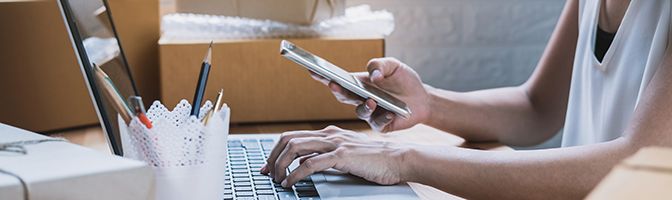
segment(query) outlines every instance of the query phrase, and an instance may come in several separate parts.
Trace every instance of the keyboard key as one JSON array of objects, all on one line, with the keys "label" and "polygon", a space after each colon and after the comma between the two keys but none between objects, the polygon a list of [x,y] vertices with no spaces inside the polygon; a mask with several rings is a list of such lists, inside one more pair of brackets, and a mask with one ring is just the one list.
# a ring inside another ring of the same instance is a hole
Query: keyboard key
[{"label": "keyboard key", "polygon": [[259,200],[274,200],[276,199],[275,195],[258,195],[257,198]]},{"label": "keyboard key", "polygon": [[259,169],[263,167],[265,165],[263,164],[251,164],[249,165],[250,169]]},{"label": "keyboard key", "polygon": [[247,174],[233,174],[233,178],[235,179],[236,178],[246,178],[250,176]]},{"label": "keyboard key", "polygon": [[257,200],[253,197],[237,197],[237,200]]},{"label": "keyboard key", "polygon": [[272,195],[275,193],[271,190],[256,190],[256,194],[259,195]]},{"label": "keyboard key", "polygon": [[250,182],[250,179],[248,178],[234,178],[233,181],[236,182]]},{"label": "keyboard key", "polygon": [[253,185],[249,182],[237,182],[233,184],[235,185],[233,186],[240,187],[245,187],[247,186],[248,187]]},{"label": "keyboard key", "polygon": [[229,147],[228,150],[230,152],[244,152],[245,150],[245,148],[242,148],[242,145],[238,147]]},{"label": "keyboard key", "polygon": [[271,184],[270,180],[265,180],[263,181],[253,181],[255,185],[266,185],[271,186]]},{"label": "keyboard key", "polygon": [[265,150],[272,150],[274,146],[274,144],[272,143],[261,143],[262,149]]},{"label": "keyboard key", "polygon": [[247,170],[247,166],[244,164],[241,165],[239,164],[235,165],[231,165],[231,169],[243,169]]},{"label": "keyboard key", "polygon": [[301,182],[297,182],[294,186],[299,187],[312,187],[314,186],[313,182],[299,181]]},{"label": "keyboard key", "polygon": [[249,154],[261,154],[262,152],[261,148],[260,150],[258,146],[257,146],[253,148],[246,148],[246,150],[249,156]]},{"label": "keyboard key", "polygon": [[267,189],[271,190],[274,188],[270,185],[259,185],[255,184],[255,188],[256,190],[260,190]]},{"label": "keyboard key", "polygon": [[251,192],[237,192],[235,193],[236,197],[253,197],[254,195],[254,193],[250,191]]},{"label": "keyboard key", "polygon": [[264,161],[265,159],[263,157],[259,156],[257,157],[248,157],[248,160],[253,161]]},{"label": "keyboard key", "polygon": [[223,197],[224,200],[233,200],[233,195],[229,194],[225,194]]},{"label": "keyboard key", "polygon": [[316,189],[317,188],[311,187],[295,187],[295,191],[298,193],[304,193],[313,192],[317,192]]},{"label": "keyboard key", "polygon": [[296,200],[296,198],[293,192],[278,192],[278,198],[281,200]]},{"label": "keyboard key", "polygon": [[261,160],[251,160],[250,159],[249,164],[254,165],[261,165],[265,164],[265,161]]},{"label": "keyboard key", "polygon": [[252,191],[252,187],[236,187],[235,190],[237,192],[243,192],[250,191],[250,192]]},{"label": "keyboard key", "polygon": [[318,195],[317,191],[312,191],[314,192],[297,192],[297,195],[300,197],[317,197]]},{"label": "keyboard key", "polygon": [[266,176],[253,176],[252,180],[253,179],[255,181],[260,181],[269,180],[270,178]]},{"label": "keyboard key", "polygon": [[320,197],[301,197],[300,200],[320,200]]}]

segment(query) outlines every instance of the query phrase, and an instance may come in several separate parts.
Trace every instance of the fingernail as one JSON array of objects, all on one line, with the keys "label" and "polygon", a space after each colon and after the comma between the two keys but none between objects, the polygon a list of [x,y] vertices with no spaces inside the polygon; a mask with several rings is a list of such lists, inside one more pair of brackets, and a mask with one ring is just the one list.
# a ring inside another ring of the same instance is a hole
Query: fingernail
[{"label": "fingernail", "polygon": [[371,110],[371,109],[368,105],[368,103],[367,105],[365,101],[364,103],[364,106],[367,112],[370,112]]},{"label": "fingernail", "polygon": [[288,184],[286,179],[282,181],[281,186],[287,188],[288,187],[287,183]]},{"label": "fingernail", "polygon": [[389,113],[385,115],[386,119],[391,120],[393,118],[393,114]]},{"label": "fingernail", "polygon": [[382,74],[379,70],[375,69],[377,70],[373,70],[371,74],[371,80],[382,78]]},{"label": "fingernail", "polygon": [[268,167],[264,166],[259,170],[263,173],[266,173],[266,168]]}]

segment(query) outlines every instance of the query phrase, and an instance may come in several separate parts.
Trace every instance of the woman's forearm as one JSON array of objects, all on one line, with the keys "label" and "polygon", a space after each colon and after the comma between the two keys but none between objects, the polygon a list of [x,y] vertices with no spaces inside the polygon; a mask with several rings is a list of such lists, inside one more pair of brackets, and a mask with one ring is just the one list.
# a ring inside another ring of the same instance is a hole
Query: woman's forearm
[{"label": "woman's forearm", "polygon": [[542,113],[535,110],[525,91],[522,87],[516,87],[500,88],[464,93],[452,92],[428,87],[430,95],[430,116],[426,124],[434,127],[460,136],[470,141],[498,141],[511,145],[527,145],[537,143],[555,134],[558,128],[552,125],[554,121]]},{"label": "woman's forearm", "polygon": [[471,199],[547,199],[551,198],[560,199],[576,199],[583,198],[610,170],[615,164],[635,151],[634,145],[629,145],[627,141],[621,138],[611,142],[587,146],[557,149],[526,151],[507,151],[489,152],[452,147],[417,147],[410,151],[407,156],[410,167],[409,181],[421,183],[432,186],[447,192]]},{"label": "woman's forearm", "polygon": [[567,105],[574,57],[578,35],[578,0],[568,0],[547,46],[534,72],[524,85],[516,87],[502,88],[465,93],[458,93],[429,88],[432,97],[430,110],[429,125],[461,136],[470,141],[480,141],[497,140],[505,144],[520,145],[529,145],[539,143],[550,137],[558,131],[563,124]]}]

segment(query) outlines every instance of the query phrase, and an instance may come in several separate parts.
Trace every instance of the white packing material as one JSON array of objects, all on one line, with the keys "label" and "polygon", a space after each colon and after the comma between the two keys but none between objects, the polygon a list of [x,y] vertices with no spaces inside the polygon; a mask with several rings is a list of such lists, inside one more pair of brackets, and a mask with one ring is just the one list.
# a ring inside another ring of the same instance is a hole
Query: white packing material
[{"label": "white packing material", "polygon": [[80,200],[88,200],[92,199],[103,200],[130,199],[154,199],[154,178],[152,170],[144,163],[100,152],[64,141],[6,125],[0,123],[0,200],[22,200],[26,199],[37,200],[57,199]]},{"label": "white packing material", "polygon": [[386,10],[372,11],[369,5],[361,5],[345,9],[345,15],[325,20],[312,25],[300,25],[267,20],[260,20],[238,17],[182,13],[171,14],[163,16],[161,24],[162,32],[161,40],[165,42],[172,41],[213,40],[238,39],[290,38],[321,37],[383,37],[391,34],[394,29],[394,16]]}]

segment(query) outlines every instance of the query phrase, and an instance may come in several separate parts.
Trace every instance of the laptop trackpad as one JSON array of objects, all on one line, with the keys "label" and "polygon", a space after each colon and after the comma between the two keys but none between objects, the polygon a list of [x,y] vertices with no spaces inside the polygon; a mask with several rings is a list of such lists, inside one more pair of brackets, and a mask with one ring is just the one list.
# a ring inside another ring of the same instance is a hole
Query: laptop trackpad
[{"label": "laptop trackpad", "polygon": [[361,178],[346,174],[336,170],[330,170],[323,172],[314,174],[311,177],[319,194],[321,199],[373,199],[389,200],[396,199],[418,199],[418,197],[412,189],[406,183],[395,185],[385,186],[369,182]]}]

